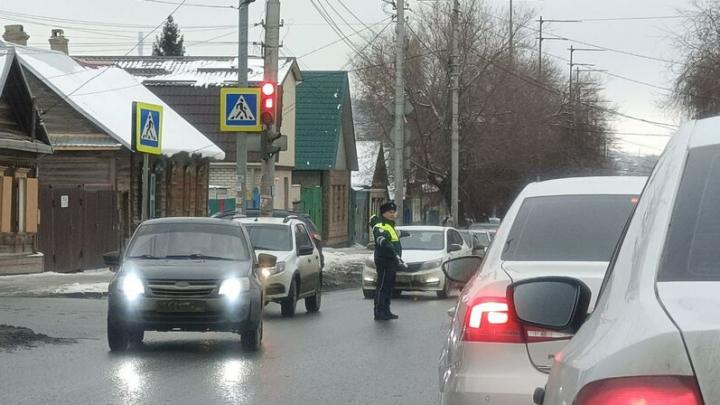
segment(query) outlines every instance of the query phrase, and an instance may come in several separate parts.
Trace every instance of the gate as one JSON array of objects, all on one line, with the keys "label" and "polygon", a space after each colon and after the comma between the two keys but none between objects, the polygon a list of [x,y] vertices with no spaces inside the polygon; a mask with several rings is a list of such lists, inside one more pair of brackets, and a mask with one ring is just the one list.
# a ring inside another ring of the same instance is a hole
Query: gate
[{"label": "gate", "polygon": [[111,190],[94,190],[86,189],[81,185],[55,187],[43,186],[40,192],[41,219],[38,237],[40,250],[45,256],[45,271],[70,272],[103,267],[103,253],[119,249],[116,222],[117,209],[115,193]]},{"label": "gate", "polygon": [[302,187],[301,194],[301,199],[302,211],[307,213],[323,235],[325,238],[323,224],[323,207],[322,188],[318,185],[313,187]]}]

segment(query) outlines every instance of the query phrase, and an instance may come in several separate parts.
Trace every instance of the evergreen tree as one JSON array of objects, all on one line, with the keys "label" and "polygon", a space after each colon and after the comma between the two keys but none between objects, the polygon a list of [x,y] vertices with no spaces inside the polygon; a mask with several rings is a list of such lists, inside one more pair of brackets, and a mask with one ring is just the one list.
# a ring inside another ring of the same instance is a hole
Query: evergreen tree
[{"label": "evergreen tree", "polygon": [[185,52],[184,41],[184,35],[180,35],[178,26],[174,21],[173,17],[169,16],[165,23],[161,35],[156,37],[155,43],[153,45],[153,56],[184,56]]}]

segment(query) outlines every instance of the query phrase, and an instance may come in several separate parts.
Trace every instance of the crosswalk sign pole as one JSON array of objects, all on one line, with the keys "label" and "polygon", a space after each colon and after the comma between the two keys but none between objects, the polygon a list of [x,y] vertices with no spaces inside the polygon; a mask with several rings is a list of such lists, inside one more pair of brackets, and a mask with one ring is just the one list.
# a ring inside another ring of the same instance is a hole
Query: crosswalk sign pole
[{"label": "crosswalk sign pole", "polygon": [[150,214],[149,209],[150,193],[149,174],[150,167],[149,154],[161,155],[162,147],[163,125],[163,106],[139,102],[133,102],[132,107],[132,131],[131,150],[136,153],[141,153],[143,156],[141,202],[141,220],[144,221],[148,219]]},{"label": "crosswalk sign pole", "polygon": [[141,220],[144,221],[148,219],[149,203],[149,189],[150,191],[149,182],[149,154],[145,153],[143,155],[142,184],[142,199]]}]

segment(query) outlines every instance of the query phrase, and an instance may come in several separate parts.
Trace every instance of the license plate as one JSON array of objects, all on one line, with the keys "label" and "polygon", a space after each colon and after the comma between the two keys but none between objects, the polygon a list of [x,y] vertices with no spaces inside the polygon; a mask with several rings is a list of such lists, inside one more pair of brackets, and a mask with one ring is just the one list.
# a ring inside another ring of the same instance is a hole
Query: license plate
[{"label": "license plate", "polygon": [[166,301],[158,301],[156,305],[156,311],[161,312],[177,312],[188,313],[205,312],[205,303],[200,301],[191,301],[171,300]]}]

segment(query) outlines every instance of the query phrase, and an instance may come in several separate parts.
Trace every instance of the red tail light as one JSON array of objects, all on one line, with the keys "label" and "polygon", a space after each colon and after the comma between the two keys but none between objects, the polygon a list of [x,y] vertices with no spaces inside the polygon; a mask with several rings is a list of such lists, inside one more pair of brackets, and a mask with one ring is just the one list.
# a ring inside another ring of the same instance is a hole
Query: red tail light
[{"label": "red tail light", "polygon": [[558,340],[570,339],[571,335],[536,328],[522,327],[512,309],[512,304],[507,298],[493,297],[482,297],[471,302],[465,315],[465,328],[463,340],[477,342],[520,343],[531,343]]},{"label": "red tail light", "polygon": [[574,404],[579,405],[703,405],[703,403],[696,380],[692,377],[680,376],[642,376],[640,377],[628,377],[603,380],[592,383],[586,386],[580,391]]}]

